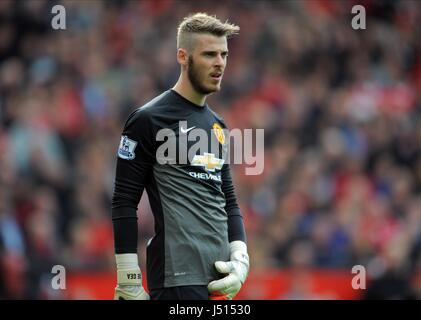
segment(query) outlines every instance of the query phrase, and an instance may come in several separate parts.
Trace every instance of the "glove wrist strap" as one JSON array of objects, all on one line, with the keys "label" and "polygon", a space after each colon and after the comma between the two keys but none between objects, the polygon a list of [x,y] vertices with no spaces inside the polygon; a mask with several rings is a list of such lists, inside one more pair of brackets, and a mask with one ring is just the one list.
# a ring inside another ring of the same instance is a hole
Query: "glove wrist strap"
[{"label": "glove wrist strap", "polygon": [[233,241],[229,243],[230,249],[230,260],[239,261],[248,265],[249,263],[249,257],[247,251],[247,246],[245,242],[241,241]]},{"label": "glove wrist strap", "polygon": [[142,285],[142,276],[139,268],[135,268],[137,269],[117,270],[117,283],[120,285]]},{"label": "glove wrist strap", "polygon": [[117,267],[117,283],[120,285],[136,285],[134,286],[142,285],[142,277],[140,269],[138,265],[138,255],[134,253],[127,253],[123,254],[117,254],[115,255]]}]

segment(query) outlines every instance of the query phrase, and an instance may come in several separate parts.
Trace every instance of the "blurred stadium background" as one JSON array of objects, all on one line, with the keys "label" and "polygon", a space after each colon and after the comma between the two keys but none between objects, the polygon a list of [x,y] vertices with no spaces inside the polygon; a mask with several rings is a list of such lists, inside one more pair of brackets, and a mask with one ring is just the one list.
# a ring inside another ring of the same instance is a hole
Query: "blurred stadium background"
[{"label": "blurred stadium background", "polygon": [[[0,0],[0,298],[8,299],[112,299],[115,282],[115,268],[110,210],[116,151],[125,119],[131,111],[175,83],[179,70],[175,57],[176,26],[190,12],[204,11],[240,25],[241,35],[231,40],[229,61],[221,92],[211,97],[210,102],[232,128],[265,128],[265,170],[261,176],[246,176],[242,166],[234,166],[235,184],[247,229],[251,260],[251,274],[239,297],[245,299],[353,299],[382,298],[404,299],[421,297],[421,39],[420,35],[421,5],[416,1],[217,1],[50,1],[36,0],[22,1]],[[153,220],[147,200],[143,196],[139,209],[141,268],[145,270],[145,243],[153,234]],[[51,6],[62,3],[66,10],[67,30],[52,30]],[[367,15],[367,30],[353,30],[351,9],[354,4],[364,5]],[[362,264],[367,270],[367,290],[353,290],[351,267]],[[51,269],[56,263],[66,267],[66,290],[53,290]]]}]

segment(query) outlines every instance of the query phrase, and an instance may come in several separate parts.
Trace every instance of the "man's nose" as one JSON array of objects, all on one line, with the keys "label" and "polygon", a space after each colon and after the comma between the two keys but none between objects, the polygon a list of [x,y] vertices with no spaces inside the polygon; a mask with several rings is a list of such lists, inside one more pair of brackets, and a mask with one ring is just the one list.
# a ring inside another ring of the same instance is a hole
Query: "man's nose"
[{"label": "man's nose", "polygon": [[221,54],[218,54],[215,61],[215,66],[222,67],[226,66],[225,65],[225,60]]}]

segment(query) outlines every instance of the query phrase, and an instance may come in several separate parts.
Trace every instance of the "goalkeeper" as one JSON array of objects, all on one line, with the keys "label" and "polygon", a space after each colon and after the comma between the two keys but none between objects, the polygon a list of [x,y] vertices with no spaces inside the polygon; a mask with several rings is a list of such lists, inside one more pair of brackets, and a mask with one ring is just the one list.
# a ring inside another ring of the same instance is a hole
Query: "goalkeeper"
[{"label": "goalkeeper", "polygon": [[[185,18],[178,28],[177,43],[177,60],[181,68],[180,77],[173,88],[164,92],[131,114],[125,124],[118,150],[116,173],[112,205],[112,213],[117,270],[117,285],[115,289],[115,299],[165,299],[169,300],[196,299],[233,299],[245,282],[249,269],[246,239],[242,216],[237,203],[228,163],[220,156],[227,148],[227,140],[224,133],[225,123],[205,102],[209,94],[219,91],[228,56],[227,38],[238,33],[239,27],[203,13],[199,13]],[[148,294],[142,285],[142,274],[138,265],[137,246],[138,238],[137,207],[144,189],[146,190],[154,217],[155,236],[149,241],[146,249]],[[163,162],[158,160],[162,156],[159,151],[165,142],[156,138],[161,129],[170,129],[174,131],[173,139],[178,147],[175,161]],[[192,136],[198,128],[205,132],[207,150],[198,149],[184,163],[179,152],[183,142],[189,151],[193,142],[186,135]]]}]

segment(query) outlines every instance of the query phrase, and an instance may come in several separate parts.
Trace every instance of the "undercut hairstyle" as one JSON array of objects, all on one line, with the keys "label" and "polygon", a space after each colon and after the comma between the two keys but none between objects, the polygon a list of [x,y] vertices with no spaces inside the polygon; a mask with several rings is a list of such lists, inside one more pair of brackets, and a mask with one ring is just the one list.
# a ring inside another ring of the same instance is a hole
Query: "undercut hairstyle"
[{"label": "undercut hairstyle", "polygon": [[195,34],[209,34],[220,37],[224,36],[228,38],[239,33],[240,27],[236,25],[232,24],[227,21],[224,23],[214,16],[211,16],[205,13],[195,13],[184,18],[178,28],[177,39],[177,49],[182,48],[189,50],[192,50],[194,46],[194,38],[193,40]]}]

